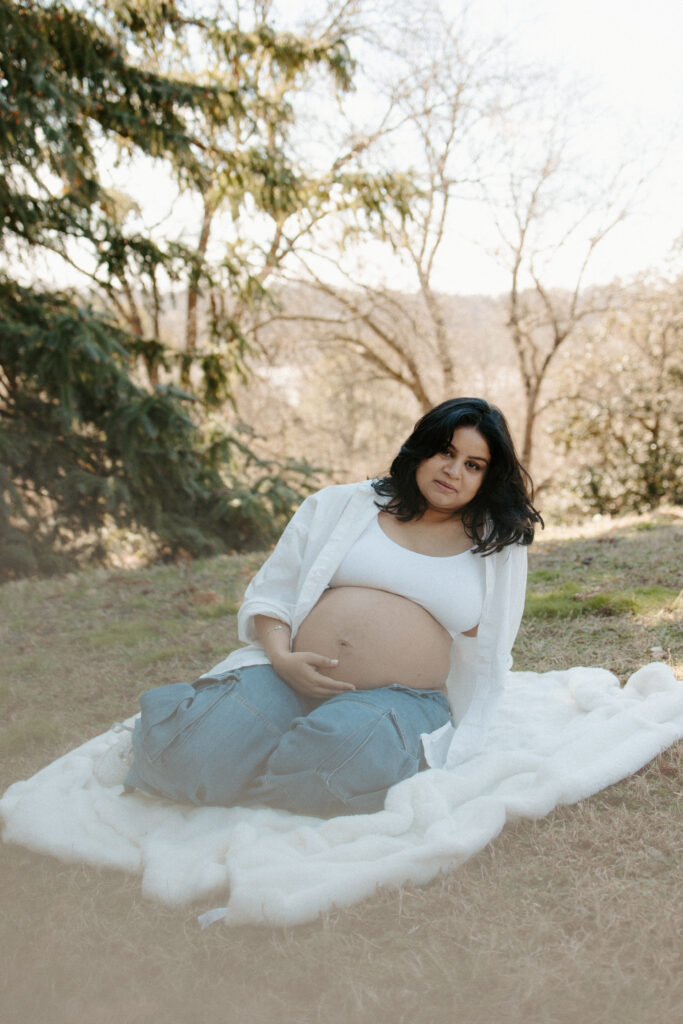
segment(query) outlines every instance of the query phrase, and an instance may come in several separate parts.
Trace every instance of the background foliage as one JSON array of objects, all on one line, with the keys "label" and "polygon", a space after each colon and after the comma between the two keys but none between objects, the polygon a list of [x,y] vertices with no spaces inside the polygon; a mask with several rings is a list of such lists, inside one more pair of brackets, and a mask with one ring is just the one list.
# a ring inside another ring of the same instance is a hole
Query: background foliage
[{"label": "background foliage", "polygon": [[[306,71],[314,66],[332,77],[338,88],[348,88],[352,66],[342,35],[303,39],[277,33],[264,22],[247,32],[220,14],[199,18],[180,3],[134,2],[78,5],[0,0],[0,240],[5,255],[0,271],[0,556],[5,576],[59,569],[80,551],[102,558],[101,529],[107,521],[147,531],[165,552],[197,554],[263,544],[276,535],[308,481],[310,466],[287,457],[258,459],[241,436],[205,411],[231,399],[235,372],[243,372],[245,343],[238,316],[263,298],[266,273],[257,274],[234,243],[209,267],[204,243],[191,248],[174,239],[160,243],[130,224],[131,201],[104,186],[100,171],[114,153],[151,158],[170,169],[180,188],[204,194],[212,209],[227,203],[236,221],[243,206],[265,213],[279,225],[295,209],[329,203],[333,181],[307,180],[286,153],[285,138],[291,115],[286,90],[304,87]],[[40,253],[53,252],[73,266],[76,252],[91,291],[38,288],[30,271]],[[160,293],[184,279],[188,298],[185,345],[167,344],[159,328]],[[375,213],[389,182],[347,175],[345,197]],[[197,344],[197,305],[203,290],[212,295],[209,344]],[[211,75],[192,75],[178,63],[182,53],[210,58]],[[277,246],[270,245],[265,267],[278,262]]]}]

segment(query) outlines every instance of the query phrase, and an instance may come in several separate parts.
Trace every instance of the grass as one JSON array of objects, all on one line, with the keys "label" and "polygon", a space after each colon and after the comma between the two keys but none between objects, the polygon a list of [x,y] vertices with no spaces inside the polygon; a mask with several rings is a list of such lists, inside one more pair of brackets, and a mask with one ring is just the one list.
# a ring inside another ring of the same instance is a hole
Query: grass
[{"label": "grass", "polygon": [[[296,929],[197,927],[195,908],[178,911],[141,900],[137,878],[62,862],[3,844],[0,879],[4,910],[0,925],[0,1005],[3,1024],[135,1024],[159,1018],[171,1024],[267,1024],[271,1022],[409,1024],[574,1024],[652,1024],[680,1019],[683,996],[681,961],[683,743],[675,746],[634,776],[577,805],[559,808],[540,822],[517,822],[463,868],[426,886],[381,890],[371,900]],[[50,580],[11,583],[0,589],[0,788],[30,774],[84,739],[135,711],[140,690],[164,681],[194,678],[236,645],[234,610],[259,557],[251,555],[129,573],[96,571]],[[578,664],[604,665],[624,680],[656,652],[683,674],[683,641],[676,588],[681,560],[681,520],[672,512],[546,532],[531,550],[528,611],[514,652],[517,669],[548,669]]]},{"label": "grass", "polygon": [[529,581],[530,587],[525,607],[525,615],[529,618],[570,618],[580,615],[594,614],[608,616],[630,613],[643,614],[673,606],[678,597],[678,590],[660,586],[647,586],[624,589],[593,590],[584,593],[576,583],[565,583],[558,589],[547,591],[537,588],[539,580],[534,572]]}]

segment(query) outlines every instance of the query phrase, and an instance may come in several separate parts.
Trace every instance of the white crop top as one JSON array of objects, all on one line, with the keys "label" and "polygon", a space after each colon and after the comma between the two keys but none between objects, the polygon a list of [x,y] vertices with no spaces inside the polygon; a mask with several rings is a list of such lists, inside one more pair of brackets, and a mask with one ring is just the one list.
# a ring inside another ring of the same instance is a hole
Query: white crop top
[{"label": "white crop top", "polygon": [[380,527],[377,516],[371,522],[348,551],[330,581],[330,587],[361,586],[384,590],[408,598],[423,607],[453,636],[471,629],[479,623],[483,607],[484,589],[484,568],[481,557],[474,554],[473,549],[451,556],[429,556],[412,551],[391,540]]}]

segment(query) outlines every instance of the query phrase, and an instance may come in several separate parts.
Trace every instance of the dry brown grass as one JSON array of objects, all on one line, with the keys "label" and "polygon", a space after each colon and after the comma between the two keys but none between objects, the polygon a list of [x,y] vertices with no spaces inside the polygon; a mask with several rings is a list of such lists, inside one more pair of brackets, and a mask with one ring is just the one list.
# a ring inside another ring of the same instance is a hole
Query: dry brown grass
[{"label": "dry brown grass", "polygon": [[[197,927],[195,907],[181,912],[143,901],[135,877],[62,863],[9,846],[0,848],[4,913],[0,925],[0,1016],[4,1024],[133,1024],[159,1019],[175,1024],[198,1020],[212,1024],[383,1022],[419,1024],[575,1024],[651,1024],[678,1021],[683,1013],[682,914],[683,843],[682,814],[683,744],[678,744],[635,776],[575,806],[560,808],[540,822],[523,821],[507,827],[498,839],[459,870],[423,888],[386,889],[358,906],[295,929]],[[4,652],[0,685],[0,786],[27,775],[83,739],[133,711],[140,688],[172,678],[192,678],[235,643],[232,609],[257,559],[251,556],[197,564],[190,571],[163,567],[130,574],[84,573],[67,579],[12,584],[0,589],[0,639]],[[580,583],[580,594],[657,585],[672,590],[680,567],[680,534],[674,512],[652,518],[592,524],[580,530],[548,532],[532,552],[532,592],[550,592],[561,583]],[[668,598],[641,612],[582,614],[569,620],[532,617],[524,624],[516,651],[517,668],[548,668],[578,663],[607,665],[624,678],[660,646],[679,671],[683,660],[679,605]]]}]

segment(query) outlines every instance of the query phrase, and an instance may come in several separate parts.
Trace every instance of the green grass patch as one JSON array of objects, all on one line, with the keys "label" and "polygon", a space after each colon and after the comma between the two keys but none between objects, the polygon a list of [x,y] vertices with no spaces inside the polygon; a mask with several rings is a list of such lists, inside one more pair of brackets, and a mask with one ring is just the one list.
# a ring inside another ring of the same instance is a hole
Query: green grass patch
[{"label": "green grass patch", "polygon": [[561,587],[548,591],[540,591],[529,588],[525,608],[525,615],[531,618],[540,618],[549,619],[561,617],[572,618],[581,615],[598,615],[606,616],[628,614],[650,614],[655,613],[672,604],[678,595],[678,591],[662,586],[647,586],[615,590],[605,590],[597,592],[585,592],[577,583],[565,583]]},{"label": "green grass patch", "polygon": [[90,649],[107,648],[111,645],[136,645],[148,641],[155,636],[156,631],[152,623],[144,619],[137,619],[129,622],[121,622],[113,623],[105,629],[93,629],[88,632],[85,641]]},{"label": "green grass patch", "polygon": [[140,671],[166,661],[171,660],[181,661],[187,654],[187,647],[179,644],[174,645],[161,643],[158,646],[152,647],[147,646],[143,650],[130,653],[129,661],[130,666]]},{"label": "green grass patch", "polygon": [[546,582],[554,582],[561,579],[562,574],[558,570],[544,569],[536,569],[528,573],[528,581],[529,585],[534,585]]},{"label": "green grass patch", "polygon": [[155,607],[154,601],[147,597],[143,596],[139,596],[129,599],[126,603],[127,611],[144,611]]},{"label": "green grass patch", "polygon": [[194,610],[194,614],[199,617],[205,619],[214,619],[236,615],[240,606],[233,601],[221,601],[216,603],[199,606]]},{"label": "green grass patch", "polygon": [[21,682],[25,677],[40,675],[41,676],[49,672],[50,668],[54,661],[54,657],[48,649],[41,649],[30,653],[16,655],[8,658],[3,667],[3,675],[5,671],[11,678]]},{"label": "green grass patch", "polygon": [[673,604],[679,596],[679,590],[662,586],[654,585],[634,588],[632,592],[637,606],[636,610],[638,614],[649,614],[658,612]]}]

